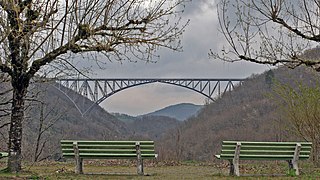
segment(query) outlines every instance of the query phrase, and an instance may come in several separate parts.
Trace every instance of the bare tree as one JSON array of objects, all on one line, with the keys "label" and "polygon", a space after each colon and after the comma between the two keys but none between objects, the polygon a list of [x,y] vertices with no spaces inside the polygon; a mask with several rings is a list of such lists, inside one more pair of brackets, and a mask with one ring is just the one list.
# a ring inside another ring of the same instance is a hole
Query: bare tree
[{"label": "bare tree", "polygon": [[34,148],[34,152],[33,161],[35,162],[40,161],[47,158],[47,157],[40,159],[40,157],[46,147],[47,143],[50,141],[49,136],[46,136],[46,133],[55,125],[57,121],[61,119],[61,118],[65,112],[59,112],[59,110],[52,108],[48,107],[48,105],[43,102],[40,102],[39,120],[36,135],[36,139]]},{"label": "bare tree", "polygon": [[[24,118],[25,98],[30,81],[36,73],[43,70],[46,65],[53,65],[59,69],[55,73],[62,73],[64,67],[74,67],[71,56],[76,53],[81,55],[96,52],[104,57],[101,62],[112,60],[120,61],[125,60],[135,61],[134,59],[149,61],[154,57],[157,49],[161,47],[177,50],[181,48],[179,39],[187,23],[181,23],[180,14],[183,10],[183,6],[186,0],[159,0],[155,1],[147,0],[68,0],[64,1],[56,0],[16,0],[12,1],[0,0],[0,70],[9,75],[13,91],[9,137],[9,148],[8,171],[18,173],[21,169],[21,160],[22,122]],[[99,64],[98,58],[94,60]],[[60,63],[59,66],[52,63]]]},{"label": "bare tree", "polygon": [[266,64],[275,65],[282,64],[294,68],[301,65],[306,65],[320,72],[320,58],[313,59],[303,56],[304,51],[319,45],[320,39],[320,27],[319,23],[320,19],[320,1],[316,0],[272,0],[268,1],[262,0],[236,0],[232,1],[226,0],[220,0],[218,7],[219,22],[221,31],[226,40],[228,45],[222,49],[222,51],[218,53],[211,51],[211,55],[215,58],[231,62],[243,60],[261,64]]},{"label": "bare tree", "polygon": [[286,84],[276,83],[273,90],[274,94],[271,96],[275,102],[279,105],[278,112],[283,119],[285,123],[282,123],[282,126],[287,125],[289,129],[293,134],[297,135],[302,138],[313,143],[312,146],[313,156],[312,160],[319,166],[320,138],[320,113],[319,115],[320,107],[320,88],[318,83],[313,87],[309,85],[304,84],[301,82],[297,82],[293,85]]}]

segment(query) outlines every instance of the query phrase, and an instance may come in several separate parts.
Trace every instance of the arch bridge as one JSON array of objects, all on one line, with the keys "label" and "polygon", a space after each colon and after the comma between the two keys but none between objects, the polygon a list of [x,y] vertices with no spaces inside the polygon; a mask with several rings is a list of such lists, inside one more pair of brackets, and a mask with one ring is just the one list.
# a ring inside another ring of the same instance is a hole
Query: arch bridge
[{"label": "arch bridge", "polygon": [[[149,78],[145,79],[141,78],[118,78],[116,79],[60,79],[56,80],[56,88],[66,95],[67,98],[71,100],[80,113],[83,115],[90,111],[93,106],[98,105],[105,100],[115,94],[129,88],[152,83],[161,83],[173,85],[189,89],[201,94],[214,102],[214,97],[221,97],[225,93],[234,89],[237,84],[240,85],[246,79],[235,79],[237,78],[229,79],[195,79],[173,78]],[[86,97],[90,100],[90,103],[79,102],[80,97],[79,95]]]}]

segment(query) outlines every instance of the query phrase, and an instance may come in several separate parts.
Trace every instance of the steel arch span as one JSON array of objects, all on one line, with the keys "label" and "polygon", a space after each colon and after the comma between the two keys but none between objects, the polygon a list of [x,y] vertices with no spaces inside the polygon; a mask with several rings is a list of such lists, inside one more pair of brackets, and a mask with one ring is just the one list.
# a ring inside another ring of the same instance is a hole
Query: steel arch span
[{"label": "steel arch span", "polygon": [[[246,79],[235,79],[237,78],[229,79],[194,79],[172,78],[150,78],[146,79],[138,78],[137,79],[131,78],[121,79],[60,79],[56,80],[56,85],[54,86],[69,98],[81,114],[83,115],[90,111],[93,106],[99,104],[111,96],[117,93],[129,88],[152,83],[161,83],[173,85],[189,89],[201,94],[214,102],[214,97],[218,97],[222,96],[225,92],[233,90],[237,82],[240,85]],[[78,100],[80,95],[86,97],[90,100],[91,103],[86,102],[81,106]],[[78,93],[76,96],[74,92]]]}]

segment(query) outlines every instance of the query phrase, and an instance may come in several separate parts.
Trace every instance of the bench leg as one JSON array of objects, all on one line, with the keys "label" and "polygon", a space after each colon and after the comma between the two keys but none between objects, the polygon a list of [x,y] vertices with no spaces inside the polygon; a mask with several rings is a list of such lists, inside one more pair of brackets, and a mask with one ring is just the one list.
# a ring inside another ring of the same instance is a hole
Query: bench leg
[{"label": "bench leg", "polygon": [[295,175],[299,175],[299,170],[297,161],[288,160],[289,168],[289,172],[291,172],[293,170],[295,173]]},{"label": "bench leg", "polygon": [[81,158],[75,158],[76,167],[75,168],[75,173],[78,174],[83,174],[83,159]]},{"label": "bench leg", "polygon": [[138,160],[137,163],[137,171],[138,175],[144,175],[143,162],[142,158],[141,160]]},{"label": "bench leg", "polygon": [[136,142],[136,146],[137,162],[137,174],[140,175],[144,175],[143,165],[143,161],[140,147],[140,142]]},{"label": "bench leg", "polygon": [[229,164],[230,168],[229,174],[230,176],[234,176],[235,174],[234,166],[233,161],[234,160],[229,160]]},{"label": "bench leg", "polygon": [[295,173],[295,175],[299,175],[298,162],[300,154],[301,149],[301,145],[302,144],[298,143],[296,145],[293,159],[288,161],[289,165],[289,172],[291,172],[293,170]]},{"label": "bench leg", "polygon": [[230,169],[229,174],[231,176],[240,176],[239,165],[239,163],[237,162],[232,161],[234,160],[229,160]]},{"label": "bench leg", "polygon": [[230,161],[230,175],[240,176],[239,165],[240,152],[241,144],[240,142],[237,142],[235,152],[234,158],[231,160]]},{"label": "bench leg", "polygon": [[83,161],[81,157],[80,159],[80,156],[78,144],[77,142],[73,142],[73,146],[75,157],[75,164],[76,162],[75,173],[78,174],[83,174],[82,161]]}]

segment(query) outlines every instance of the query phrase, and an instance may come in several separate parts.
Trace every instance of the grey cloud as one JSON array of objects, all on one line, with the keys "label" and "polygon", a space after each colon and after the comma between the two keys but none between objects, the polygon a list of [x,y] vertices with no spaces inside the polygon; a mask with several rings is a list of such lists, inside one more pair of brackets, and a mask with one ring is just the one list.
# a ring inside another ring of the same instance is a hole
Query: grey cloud
[{"label": "grey cloud", "polygon": [[192,16],[196,14],[201,14],[205,12],[205,10],[203,8],[204,6],[208,6],[214,8],[215,8],[216,4],[215,6],[215,1],[213,0],[194,0],[186,4],[184,11],[184,16]]},{"label": "grey cloud", "polygon": [[[115,78],[182,78],[244,78],[249,76],[254,73],[261,73],[269,67],[245,62],[232,63],[228,63],[208,58],[209,48],[218,51],[222,47],[225,42],[222,36],[218,31],[217,24],[217,16],[214,1],[206,0],[194,0],[187,4],[184,18],[192,20],[187,28],[182,40],[183,46],[183,52],[172,52],[171,50],[163,49],[159,50],[160,58],[156,63],[148,63],[140,62],[134,63],[124,62],[121,64],[117,62],[111,62],[106,64],[104,69],[99,69],[95,70],[94,77]],[[180,87],[160,84],[152,84],[131,88],[116,94],[106,100],[100,105],[108,111],[127,113],[133,115],[137,115],[150,112],[169,105],[178,103],[187,102],[198,104],[203,104],[206,98],[194,92]]]}]

